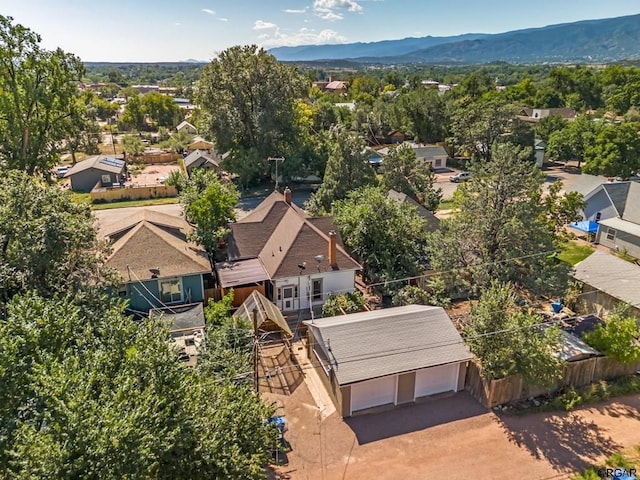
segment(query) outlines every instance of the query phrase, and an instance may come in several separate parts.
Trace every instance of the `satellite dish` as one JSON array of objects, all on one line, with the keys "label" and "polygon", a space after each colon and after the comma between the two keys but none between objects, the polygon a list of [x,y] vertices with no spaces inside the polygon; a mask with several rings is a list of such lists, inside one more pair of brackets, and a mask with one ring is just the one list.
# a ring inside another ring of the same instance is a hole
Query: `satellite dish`
[{"label": "satellite dish", "polygon": [[323,261],[324,261],[325,257],[324,255],[317,255],[314,257],[317,262],[320,263]]}]

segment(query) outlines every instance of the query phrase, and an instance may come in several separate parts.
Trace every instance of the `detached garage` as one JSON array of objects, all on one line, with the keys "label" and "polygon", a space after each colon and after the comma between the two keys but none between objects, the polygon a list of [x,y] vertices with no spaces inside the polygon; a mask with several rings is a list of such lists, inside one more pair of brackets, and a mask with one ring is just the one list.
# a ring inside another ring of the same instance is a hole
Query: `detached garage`
[{"label": "detached garage", "polygon": [[308,333],[308,354],[313,364],[317,366],[325,385],[330,392],[338,410],[344,418],[373,407],[390,406],[413,402],[422,397],[447,392],[463,390],[467,363],[472,356],[444,310],[439,307],[416,305],[406,306],[307,321]]}]

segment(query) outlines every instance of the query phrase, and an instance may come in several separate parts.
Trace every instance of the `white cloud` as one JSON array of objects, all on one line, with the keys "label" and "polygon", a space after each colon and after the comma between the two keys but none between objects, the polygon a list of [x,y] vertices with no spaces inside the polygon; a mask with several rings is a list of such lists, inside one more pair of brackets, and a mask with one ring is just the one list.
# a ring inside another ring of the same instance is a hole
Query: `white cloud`
[{"label": "white cloud", "polygon": [[285,13],[292,14],[301,14],[306,13],[307,9],[308,8],[303,8],[305,9],[287,9],[281,10]]},{"label": "white cloud", "polygon": [[175,25],[176,26],[181,26],[182,24],[180,22],[176,22]]},{"label": "white cloud", "polygon": [[361,12],[363,9],[361,5],[355,0],[314,0],[313,7],[314,14],[325,20],[340,20],[344,18],[344,14],[342,12],[346,11],[351,12]]},{"label": "white cloud", "polygon": [[230,20],[227,18],[223,17],[219,17],[218,20],[222,22],[227,22]]},{"label": "white cloud", "polygon": [[316,33],[312,30],[303,27],[295,33],[291,34],[282,33],[279,29],[275,29],[272,33],[267,35],[263,34],[259,37],[263,46],[267,47],[307,45],[316,44],[343,43],[347,41],[346,37],[331,29],[326,29]]},{"label": "white cloud", "polygon": [[202,9],[201,11],[210,15],[215,15],[215,11],[207,8]]},{"label": "white cloud", "polygon": [[272,29],[277,31],[279,27],[275,24],[270,22],[266,22],[261,20],[256,20],[253,27],[253,30],[267,30]]}]

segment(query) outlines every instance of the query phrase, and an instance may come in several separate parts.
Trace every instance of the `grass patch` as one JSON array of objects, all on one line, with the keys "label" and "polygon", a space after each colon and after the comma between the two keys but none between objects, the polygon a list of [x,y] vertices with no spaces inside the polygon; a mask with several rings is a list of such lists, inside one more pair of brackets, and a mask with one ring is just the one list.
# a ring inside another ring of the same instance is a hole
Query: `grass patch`
[{"label": "grass patch", "polygon": [[179,203],[179,199],[176,197],[171,197],[167,198],[162,198],[138,200],[105,203],[93,204],[92,207],[93,210],[105,210],[118,208],[133,207],[140,207],[160,205],[174,204]]},{"label": "grass patch", "polygon": [[586,258],[594,252],[594,249],[586,245],[581,244],[572,240],[570,240],[562,245],[561,250],[558,255],[559,259],[573,266]]},{"label": "grass patch", "polygon": [[87,203],[91,204],[92,202],[90,193],[85,193],[71,192],[72,201],[76,203]]}]

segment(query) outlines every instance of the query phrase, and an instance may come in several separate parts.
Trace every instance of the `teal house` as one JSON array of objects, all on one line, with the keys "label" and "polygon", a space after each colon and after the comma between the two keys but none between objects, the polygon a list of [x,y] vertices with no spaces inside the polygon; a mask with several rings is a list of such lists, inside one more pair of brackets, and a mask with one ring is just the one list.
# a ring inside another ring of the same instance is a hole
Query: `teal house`
[{"label": "teal house", "polygon": [[118,271],[123,281],[118,292],[120,296],[128,300],[128,308],[131,312],[145,316],[150,309],[202,302],[206,300],[205,287],[213,282],[211,265],[205,251],[186,240],[190,227],[184,219],[150,210],[144,209],[114,224],[108,225],[100,228],[100,235],[112,242],[112,252],[105,265]]}]

